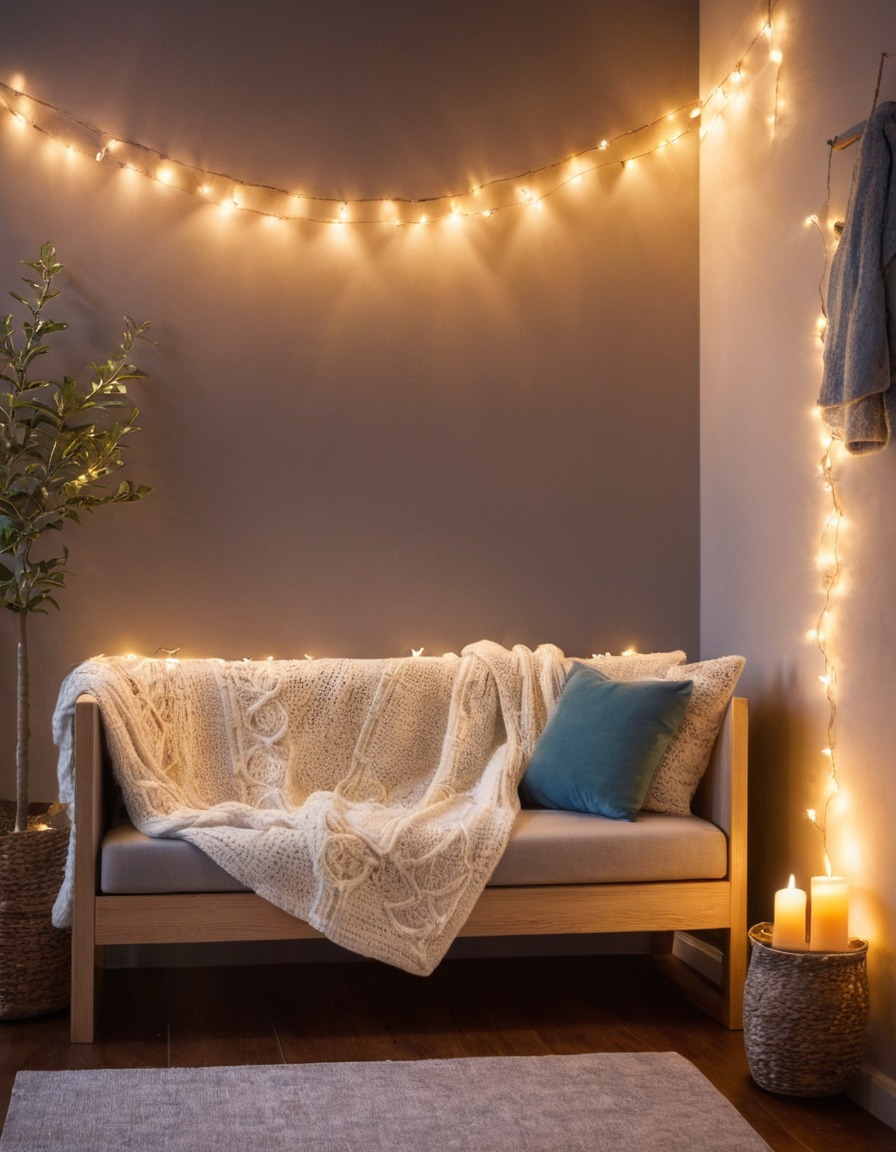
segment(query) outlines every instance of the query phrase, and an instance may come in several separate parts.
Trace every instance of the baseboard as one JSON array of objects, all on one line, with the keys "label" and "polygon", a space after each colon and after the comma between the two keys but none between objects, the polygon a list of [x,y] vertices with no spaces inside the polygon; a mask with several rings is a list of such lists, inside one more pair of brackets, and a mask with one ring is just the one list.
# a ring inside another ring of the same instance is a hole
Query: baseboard
[{"label": "baseboard", "polygon": [[896,1081],[868,1065],[863,1065],[847,1091],[850,1098],[878,1119],[896,1130]]},{"label": "baseboard", "polygon": [[722,986],[723,976],[723,955],[720,949],[687,932],[675,931],[672,951],[674,956],[716,985]]}]

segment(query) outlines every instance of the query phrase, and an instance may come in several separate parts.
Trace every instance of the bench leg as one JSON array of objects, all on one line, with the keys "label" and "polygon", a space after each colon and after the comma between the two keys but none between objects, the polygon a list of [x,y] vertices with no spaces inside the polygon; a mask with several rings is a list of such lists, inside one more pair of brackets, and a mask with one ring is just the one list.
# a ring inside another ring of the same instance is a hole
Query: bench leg
[{"label": "bench leg", "polygon": [[748,947],[746,928],[738,926],[729,930],[729,937],[723,977],[725,982],[726,1016],[724,1022],[729,1029],[738,1030],[743,1028],[743,998],[748,960]]},{"label": "bench leg", "polygon": [[102,973],[103,959],[103,948],[95,945],[92,916],[88,924],[83,923],[84,917],[77,915],[77,908],[73,930],[71,987],[70,1038],[72,1043],[92,1043],[94,1039],[96,1012],[98,1000],[98,988]]}]

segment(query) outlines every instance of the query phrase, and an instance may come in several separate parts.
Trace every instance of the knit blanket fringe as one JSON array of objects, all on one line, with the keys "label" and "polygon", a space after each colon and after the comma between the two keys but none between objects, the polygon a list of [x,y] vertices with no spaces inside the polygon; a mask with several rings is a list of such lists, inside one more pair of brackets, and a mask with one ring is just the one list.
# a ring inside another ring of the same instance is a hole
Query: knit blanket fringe
[{"label": "knit blanket fringe", "polygon": [[[504,851],[519,805],[516,787],[571,663],[554,645],[511,649],[483,640],[454,655],[375,660],[247,661],[96,658],[77,667],[62,684],[54,718],[61,800],[73,804],[73,715],[80,693],[97,697],[116,776],[131,820],[145,834],[189,840],[243,884],[344,947],[424,976],[434,969],[460,930]],[[71,925],[73,842],[66,877],[53,911],[58,927]]]}]

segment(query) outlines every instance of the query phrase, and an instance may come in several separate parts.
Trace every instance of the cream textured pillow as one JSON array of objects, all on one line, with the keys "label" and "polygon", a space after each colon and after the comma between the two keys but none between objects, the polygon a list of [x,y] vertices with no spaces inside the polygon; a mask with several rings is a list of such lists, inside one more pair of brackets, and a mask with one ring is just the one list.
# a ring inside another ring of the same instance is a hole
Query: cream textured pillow
[{"label": "cream textured pillow", "polygon": [[[626,681],[655,677],[663,678],[675,666],[681,665],[686,657],[683,651],[677,650],[672,652],[638,653],[629,655],[595,654],[589,659],[575,661],[599,671],[613,680]],[[688,678],[682,675],[680,679]]]},{"label": "cream textured pillow", "polygon": [[694,681],[691,698],[677,733],[670,743],[657,767],[642,806],[646,810],[689,816],[691,800],[706,769],[723,716],[745,663],[744,657],[729,656],[701,662],[670,667],[665,673],[665,679],[690,679]]}]

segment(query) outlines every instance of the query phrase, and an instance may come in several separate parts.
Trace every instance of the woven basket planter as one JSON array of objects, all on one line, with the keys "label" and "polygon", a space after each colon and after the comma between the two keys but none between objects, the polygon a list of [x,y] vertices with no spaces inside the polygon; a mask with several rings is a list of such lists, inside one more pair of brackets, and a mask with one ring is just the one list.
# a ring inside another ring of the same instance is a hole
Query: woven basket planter
[{"label": "woven basket planter", "polygon": [[846,952],[790,952],[771,948],[771,924],[762,923],[750,930],[751,957],[744,992],[744,1040],[750,1073],[759,1086],[777,1094],[796,1096],[823,1096],[841,1093],[860,1067],[866,1043],[869,1018],[869,1000],[867,974],[867,942],[853,937]]},{"label": "woven basket planter", "polygon": [[45,1014],[65,1008],[69,1001],[71,945],[71,933],[54,928],[51,921],[51,910],[63,878],[70,831],[54,828],[0,835],[0,1019],[13,1020]]}]

